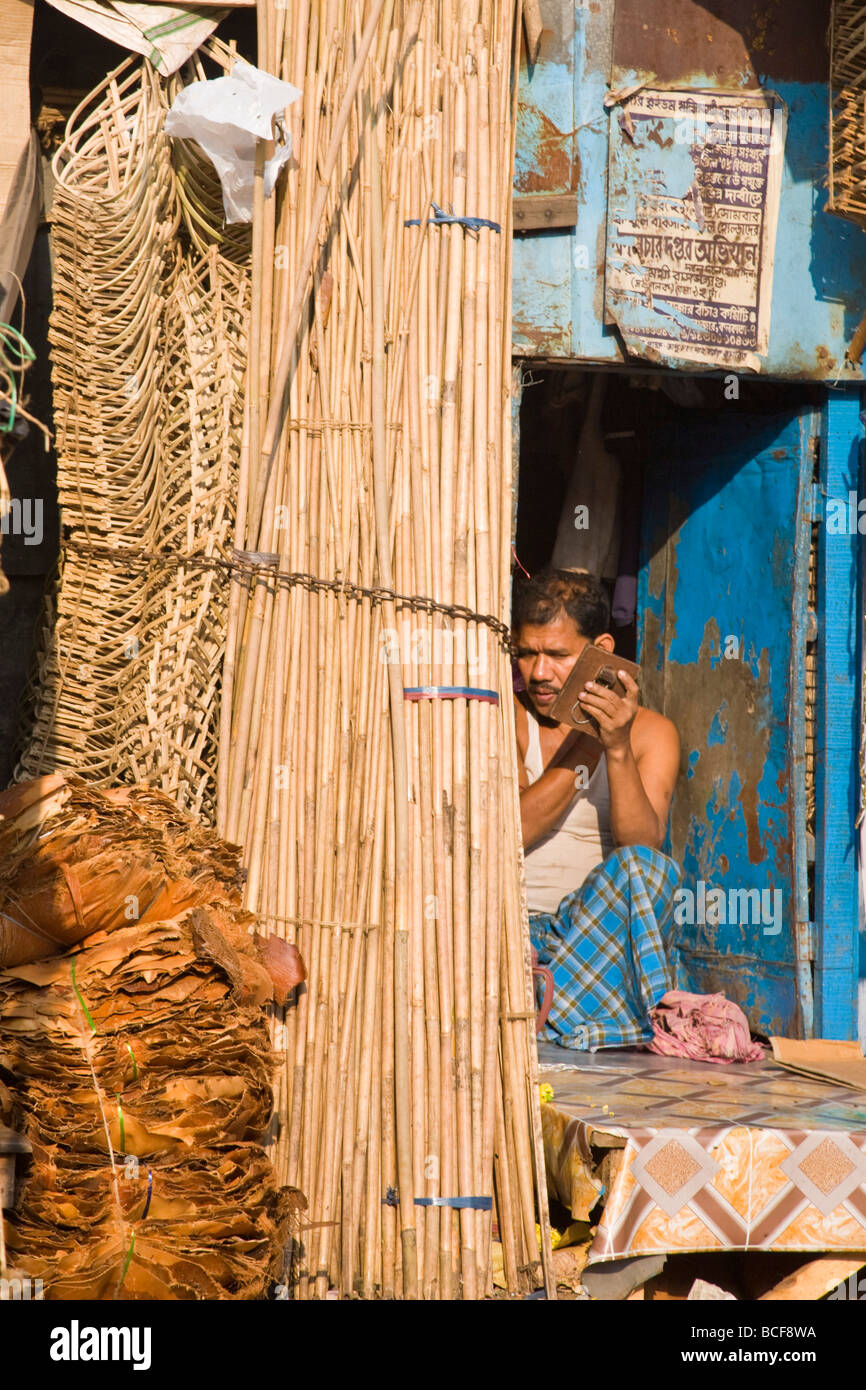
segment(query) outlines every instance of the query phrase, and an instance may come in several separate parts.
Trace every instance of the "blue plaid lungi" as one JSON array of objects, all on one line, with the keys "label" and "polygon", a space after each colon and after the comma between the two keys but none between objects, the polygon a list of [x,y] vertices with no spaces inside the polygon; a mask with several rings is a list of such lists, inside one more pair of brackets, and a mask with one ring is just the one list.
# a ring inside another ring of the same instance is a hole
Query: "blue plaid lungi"
[{"label": "blue plaid lungi", "polygon": [[648,1012],[675,983],[672,963],[674,895],[682,877],[679,866],[668,856],[643,846],[620,847],[590,873],[579,889],[562,900],[555,914],[530,914],[530,940],[537,951],[539,964],[550,967],[554,982],[553,1002],[542,1039],[570,1048],[588,1050],[603,1047],[631,1046],[652,1041],[653,1031]]}]

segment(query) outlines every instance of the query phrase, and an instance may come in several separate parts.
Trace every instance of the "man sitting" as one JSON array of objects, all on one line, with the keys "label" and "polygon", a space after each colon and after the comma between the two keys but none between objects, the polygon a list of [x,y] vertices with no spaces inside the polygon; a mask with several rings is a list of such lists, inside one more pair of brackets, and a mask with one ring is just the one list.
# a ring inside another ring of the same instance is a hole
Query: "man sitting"
[{"label": "man sitting", "polygon": [[681,876],[678,866],[659,850],[665,839],[670,802],[679,768],[679,738],[671,720],[639,706],[638,687],[625,671],[619,671],[624,697],[589,681],[580,698],[581,707],[598,722],[597,739],[551,719],[549,711],[585,645],[591,643],[613,653],[607,593],[600,582],[587,574],[548,569],[516,587],[513,630],[525,693],[515,699],[522,823],[531,938],[541,964],[551,966],[555,993],[545,1036],[565,1046],[583,1049],[632,1045],[653,1040],[649,1010],[674,983],[670,961],[673,898]]}]

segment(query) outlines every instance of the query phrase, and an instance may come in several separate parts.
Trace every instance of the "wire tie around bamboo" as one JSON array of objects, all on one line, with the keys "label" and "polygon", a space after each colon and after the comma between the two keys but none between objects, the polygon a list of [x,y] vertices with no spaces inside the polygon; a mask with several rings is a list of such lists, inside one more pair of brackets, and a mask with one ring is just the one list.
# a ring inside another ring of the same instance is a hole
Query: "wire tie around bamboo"
[{"label": "wire tie around bamboo", "polygon": [[381,927],[381,923],[371,922],[350,922],[326,921],[310,917],[280,916],[268,913],[253,914],[262,922],[277,922],[289,925],[308,926],[349,932],[354,931],[369,931],[376,930]]},{"label": "wire tie around bamboo", "polygon": [[497,233],[501,233],[501,226],[492,220],[477,216],[455,215],[452,208],[450,213],[446,213],[433,201],[432,206],[434,215],[426,219],[416,218],[404,220],[404,227],[428,225],[460,225],[472,231],[476,232],[483,228],[488,228]]}]

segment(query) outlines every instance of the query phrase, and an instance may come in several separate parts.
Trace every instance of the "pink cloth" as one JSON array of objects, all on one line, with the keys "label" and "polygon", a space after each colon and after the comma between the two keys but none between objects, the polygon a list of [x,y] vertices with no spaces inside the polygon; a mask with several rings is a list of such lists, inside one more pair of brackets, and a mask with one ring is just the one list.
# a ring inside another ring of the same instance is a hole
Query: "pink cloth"
[{"label": "pink cloth", "polygon": [[722,994],[704,995],[674,990],[666,992],[650,1013],[654,1034],[649,1050],[662,1055],[686,1058],[697,1061],[722,1063],[759,1061],[764,1057],[764,1048],[752,1041],[747,1020],[741,1009]]}]

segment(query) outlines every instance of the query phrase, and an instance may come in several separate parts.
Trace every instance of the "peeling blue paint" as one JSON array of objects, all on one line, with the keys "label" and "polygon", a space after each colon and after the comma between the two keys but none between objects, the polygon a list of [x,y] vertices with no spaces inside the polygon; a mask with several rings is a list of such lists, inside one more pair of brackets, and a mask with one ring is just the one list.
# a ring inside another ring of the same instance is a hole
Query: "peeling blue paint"
[{"label": "peeling blue paint", "polygon": [[795,836],[789,713],[796,696],[791,665],[792,613],[797,602],[804,608],[804,585],[796,583],[795,551],[802,569],[809,557],[795,546],[800,500],[810,483],[809,416],[751,416],[693,411],[652,436],[647,452],[652,461],[645,483],[648,538],[668,533],[661,587],[657,554],[652,567],[656,597],[649,602],[650,567],[643,565],[639,597],[641,649],[647,641],[651,663],[660,646],[665,653],[653,703],[672,718],[680,731],[685,775],[676,789],[671,821],[671,851],[684,867],[684,886],[780,893],[780,931],[767,922],[740,921],[684,925],[681,934],[681,983],[702,992],[721,990],[742,1004],[759,1030],[799,1032],[808,1002],[798,998],[796,865],[806,846]]},{"label": "peeling blue paint", "polygon": [[723,720],[723,712],[726,706],[726,701],[723,701],[721,706],[716,712],[707,734],[707,743],[709,747],[718,744],[724,744],[728,728],[727,722]]},{"label": "peeling blue paint", "polygon": [[[572,132],[578,167],[578,220],[575,229],[517,236],[514,247],[514,290],[515,352],[608,363],[625,359],[616,330],[604,321],[605,230],[607,221],[609,140],[621,138],[617,110],[604,110],[610,64],[613,0],[599,0],[599,4],[574,6],[573,53],[560,51],[521,74],[520,99],[545,114],[562,133]],[[776,91],[787,107],[788,119],[772,297],[769,352],[761,367],[768,376],[822,380],[862,379],[862,371],[844,364],[844,351],[862,314],[862,287],[866,282],[866,232],[825,211],[829,96],[826,84],[774,80],[765,87]],[[543,161],[531,134],[539,123],[526,122],[518,134],[518,180]],[[690,163],[686,146],[654,147],[655,162],[670,182],[681,165],[687,183]],[[694,72],[691,86],[707,88],[714,84],[711,75]],[[617,71],[616,84],[625,85],[630,74]],[[649,74],[633,73],[634,80],[647,80]]]}]

